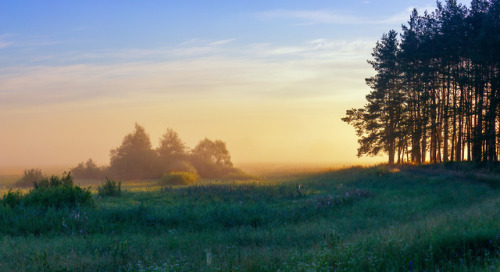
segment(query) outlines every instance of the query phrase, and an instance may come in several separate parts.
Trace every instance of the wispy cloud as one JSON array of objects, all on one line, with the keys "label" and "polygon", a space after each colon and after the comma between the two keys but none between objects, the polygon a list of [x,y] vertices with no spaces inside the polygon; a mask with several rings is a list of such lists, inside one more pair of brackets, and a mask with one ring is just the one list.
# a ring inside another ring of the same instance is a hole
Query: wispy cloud
[{"label": "wispy cloud", "polygon": [[214,46],[227,44],[232,42],[236,40],[233,37],[232,39],[228,39],[215,41],[210,43],[210,45],[213,45]]},{"label": "wispy cloud", "polygon": [[419,7],[415,6],[411,6],[406,9],[385,19],[379,20],[374,22],[374,23],[383,24],[385,24],[404,23],[408,21],[413,10],[416,9],[421,13],[423,14],[424,11],[434,11],[436,7],[430,6],[423,6]]},{"label": "wispy cloud", "polygon": [[13,36],[11,35],[6,34],[4,35],[0,35],[0,49],[8,47],[32,47],[47,46],[59,44],[63,43],[63,41],[47,40],[39,39],[22,40],[9,38]]},{"label": "wispy cloud", "polygon": [[361,23],[361,19],[355,16],[348,15],[339,13],[334,11],[326,10],[274,10],[270,11],[267,11],[257,14],[258,17],[268,19],[274,19],[276,18],[281,19],[285,18],[298,19],[304,23],[313,24],[321,23],[326,24],[356,24]]},{"label": "wispy cloud", "polygon": [[[365,17],[361,17],[348,14],[344,14],[338,11],[330,10],[274,10],[261,12],[257,14],[257,17],[265,19],[292,19],[299,20],[301,24],[335,24],[344,25],[367,24],[390,24],[406,22],[414,8],[422,12],[426,10],[431,11],[436,8],[432,6],[410,6],[404,10],[386,18],[380,19],[373,19]],[[369,3],[365,1],[364,3]]]},{"label": "wispy cloud", "polygon": [[[168,46],[148,48],[138,48],[106,49],[80,52],[78,51],[71,51],[59,54],[54,54],[49,56],[43,56],[30,59],[35,62],[50,58],[56,63],[79,63],[98,62],[103,63],[113,61],[135,62],[136,61],[148,62],[167,61],[175,59],[208,57],[229,55],[240,50],[230,44],[236,40],[235,38],[220,40],[209,40],[193,39],[186,41],[174,46]],[[58,55],[58,58],[54,57]]]},{"label": "wispy cloud", "polygon": [[300,59],[306,60],[324,61],[328,62],[340,60],[349,60],[355,62],[361,61],[369,56],[369,54],[375,43],[373,40],[342,40],[321,38],[302,43],[302,44],[291,46],[277,46],[270,44],[257,44],[247,48],[245,54],[257,57],[262,56],[267,58],[278,57],[284,57],[297,60]]},{"label": "wispy cloud", "polygon": [[41,40],[34,39],[32,40],[30,40],[18,42],[17,41],[16,46],[21,47],[33,47],[46,46],[55,45],[63,43],[63,41],[49,40],[39,39]]},{"label": "wispy cloud", "polygon": [[8,47],[12,45],[12,42],[7,41],[7,38],[11,35],[5,34],[1,35],[0,36],[0,49]]},{"label": "wispy cloud", "polygon": [[[99,59],[120,58],[122,62],[88,62],[84,64],[63,64],[56,66],[11,67],[2,69],[0,76],[2,83],[0,87],[0,107],[13,110],[38,105],[65,105],[76,103],[83,105],[87,103],[149,100],[154,101],[182,96],[186,101],[208,99],[219,96],[228,97],[236,96],[239,100],[257,96],[292,99],[299,97],[321,97],[332,92],[328,85],[356,85],[358,89],[364,85],[363,79],[370,69],[363,59],[369,57],[370,48],[375,41],[349,41],[322,39],[316,39],[296,45],[284,46],[265,44],[234,45],[225,47],[219,51],[215,50],[216,45],[202,47],[195,44],[191,47],[170,48],[153,50],[141,50],[137,49],[115,52],[97,52],[93,55],[82,57]],[[323,88],[309,89],[318,82],[323,82]],[[136,58],[130,55],[153,56],[146,61],[144,57]],[[228,53],[223,56],[222,51]]]}]

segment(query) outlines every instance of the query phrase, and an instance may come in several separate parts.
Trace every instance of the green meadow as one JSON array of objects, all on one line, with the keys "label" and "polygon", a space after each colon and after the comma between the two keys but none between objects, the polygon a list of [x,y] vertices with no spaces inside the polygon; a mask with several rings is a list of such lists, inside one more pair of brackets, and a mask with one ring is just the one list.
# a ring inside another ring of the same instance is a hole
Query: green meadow
[{"label": "green meadow", "polygon": [[[0,208],[0,271],[462,271],[500,271],[500,175],[490,172],[472,171],[467,163],[462,165],[404,166],[399,168],[377,167],[360,167],[316,173],[276,176],[251,180],[202,180],[192,186],[165,186],[155,180],[123,182],[120,196],[99,196],[96,189],[100,182],[92,181],[91,188],[93,204],[72,207],[8,206],[4,200]],[[89,185],[89,181],[79,181],[82,188]]]}]

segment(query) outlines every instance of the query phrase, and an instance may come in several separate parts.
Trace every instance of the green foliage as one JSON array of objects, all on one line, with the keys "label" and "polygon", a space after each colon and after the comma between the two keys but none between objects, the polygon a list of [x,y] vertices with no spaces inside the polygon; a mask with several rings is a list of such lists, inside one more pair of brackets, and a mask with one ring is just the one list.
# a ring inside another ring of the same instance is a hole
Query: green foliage
[{"label": "green foliage", "polygon": [[7,206],[12,208],[20,205],[22,200],[23,196],[22,192],[20,190],[14,191],[11,189],[3,196],[2,201],[2,203]]},{"label": "green foliage", "polygon": [[73,186],[73,180],[71,174],[71,172],[70,172],[66,174],[63,174],[61,178],[58,177],[53,175],[48,178],[45,178],[41,180],[34,183],[34,188],[37,190],[43,190],[64,186]]},{"label": "green foliage", "polygon": [[84,189],[77,186],[58,186],[44,189],[36,189],[31,191],[26,195],[23,203],[28,206],[55,207],[55,208],[68,207],[74,207],[80,205],[92,205],[93,201],[91,193],[89,189]]},{"label": "green foliage", "polygon": [[118,181],[118,182],[108,178],[106,178],[106,181],[102,184],[97,187],[98,193],[98,195],[102,197],[107,196],[120,196],[121,194],[121,181]]},{"label": "green foliage", "polygon": [[123,267],[127,265],[129,257],[128,254],[128,248],[126,240],[125,242],[121,242],[114,245],[112,250],[113,254],[113,260],[114,266],[119,268],[120,271],[122,267]]},{"label": "green foliage", "polygon": [[172,172],[164,175],[161,180],[160,183],[163,185],[188,185],[195,184],[199,178],[199,177],[196,173],[188,172],[182,172],[178,171],[180,172]]},{"label": "green foliage", "polygon": [[26,195],[19,191],[10,191],[3,196],[3,202],[8,206],[12,208],[20,206],[32,206],[48,208],[53,208],[74,207],[82,205],[93,206],[93,199],[89,188],[85,189],[73,185],[73,180],[69,172],[68,174],[64,174],[61,178],[54,176],[49,177],[34,183],[34,189],[30,190]]},{"label": "green foliage", "polygon": [[45,178],[45,177],[42,173],[42,169],[31,169],[27,170],[24,170],[24,174],[22,178],[18,181],[16,182],[15,186],[18,187],[31,187],[35,184],[34,183],[39,181]]}]

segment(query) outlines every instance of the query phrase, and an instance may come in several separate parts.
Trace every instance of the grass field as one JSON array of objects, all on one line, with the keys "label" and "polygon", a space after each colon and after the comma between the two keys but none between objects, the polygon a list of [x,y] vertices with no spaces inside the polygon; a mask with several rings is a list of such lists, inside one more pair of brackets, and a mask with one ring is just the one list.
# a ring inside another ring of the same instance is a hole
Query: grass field
[{"label": "grass field", "polygon": [[29,207],[0,207],[0,271],[424,271],[500,271],[500,176],[485,172],[466,172],[467,167],[457,167],[453,170],[440,166],[404,167],[396,170],[379,166],[367,168],[360,167],[319,173],[243,181],[202,181],[196,186],[162,187],[154,180],[123,183],[125,191],[120,197],[99,197],[95,194],[95,207],[52,209]]}]

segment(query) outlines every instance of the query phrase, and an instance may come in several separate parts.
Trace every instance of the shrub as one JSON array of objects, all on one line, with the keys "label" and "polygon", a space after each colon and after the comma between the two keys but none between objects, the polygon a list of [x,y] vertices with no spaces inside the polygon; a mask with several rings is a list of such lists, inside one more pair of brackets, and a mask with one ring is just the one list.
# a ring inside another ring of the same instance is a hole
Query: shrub
[{"label": "shrub", "polygon": [[35,184],[34,183],[39,181],[45,178],[45,177],[42,173],[42,169],[30,169],[28,170],[24,170],[24,174],[22,178],[15,183],[16,188],[17,187],[31,187]]},{"label": "shrub", "polygon": [[20,190],[14,191],[11,188],[6,195],[5,193],[2,200],[2,202],[3,204],[9,207],[15,207],[21,204],[23,194]]},{"label": "shrub", "polygon": [[34,188],[37,189],[42,189],[53,188],[61,186],[73,186],[73,180],[71,176],[71,172],[66,174],[65,174],[60,178],[54,175],[48,178],[45,178],[39,181],[35,181],[34,184]]},{"label": "shrub", "polygon": [[171,172],[168,174],[166,174],[162,177],[161,182],[164,185],[188,185],[195,184],[199,177],[197,174],[189,172]]},{"label": "shrub", "polygon": [[103,197],[106,196],[120,196],[121,194],[121,181],[118,181],[118,182],[108,178],[107,177],[104,183],[97,187],[98,193],[98,195]]},{"label": "shrub", "polygon": [[89,188],[84,189],[77,186],[73,185],[73,180],[70,173],[64,175],[60,178],[56,176],[51,176],[50,178],[46,178],[34,183],[35,189],[30,190],[26,195],[19,191],[10,191],[3,196],[3,203],[11,207],[15,207],[21,205],[30,206],[63,208],[64,207],[74,207],[82,205],[93,205],[92,195]]},{"label": "shrub", "polygon": [[55,207],[55,208],[72,207],[76,207],[82,205],[86,205],[91,206],[93,203],[92,195],[89,188],[85,189],[77,186],[58,186],[56,187],[51,187],[47,189],[35,189],[31,191],[25,196],[24,201],[25,205],[28,206]]}]

